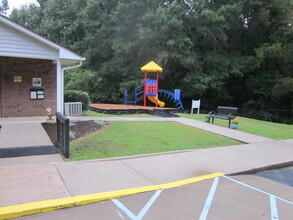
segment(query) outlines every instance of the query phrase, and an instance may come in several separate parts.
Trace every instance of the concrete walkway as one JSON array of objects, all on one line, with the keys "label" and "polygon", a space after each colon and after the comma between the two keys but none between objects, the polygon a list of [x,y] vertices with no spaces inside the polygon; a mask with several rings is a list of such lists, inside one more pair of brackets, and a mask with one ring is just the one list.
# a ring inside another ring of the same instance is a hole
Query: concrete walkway
[{"label": "concrete walkway", "polygon": [[[293,148],[293,140],[277,141],[218,126],[205,123],[190,119],[180,118],[132,118],[71,117],[72,120],[137,121],[174,121],[222,135],[247,143],[242,145],[185,151],[172,153],[137,156],[76,162],[58,162],[42,164],[28,164],[20,166],[5,166],[5,162],[0,169],[0,176],[4,177],[0,182],[0,207],[8,206],[31,202],[89,194],[161,184],[208,174],[216,172],[221,172],[225,174],[231,174],[264,167],[292,162]],[[6,121],[5,123],[0,121],[0,124],[8,125],[13,122]],[[23,119],[21,123],[26,124],[30,119]],[[284,191],[289,190],[285,186]],[[38,121],[34,119],[34,124]],[[292,196],[292,191],[288,194]],[[293,200],[289,195],[289,199]]]},{"label": "concrete walkway", "polygon": [[292,161],[293,149],[293,145],[282,141],[274,141],[265,143],[231,146],[207,149],[203,149],[180,153],[166,154],[161,154],[150,156],[134,157],[103,160],[98,160],[75,162],[62,162],[43,164],[16,166],[8,166],[0,168],[0,176],[5,177],[0,182],[0,207],[30,202],[67,197],[71,195],[75,196],[80,195],[111,191],[166,183],[216,172],[221,172],[225,174],[230,174]]},{"label": "concrete walkway", "polygon": [[34,118],[0,118],[0,124],[2,127],[0,135],[0,148],[5,148],[33,146],[44,146],[53,145],[44,129],[40,123],[47,121],[45,117],[36,117]]}]

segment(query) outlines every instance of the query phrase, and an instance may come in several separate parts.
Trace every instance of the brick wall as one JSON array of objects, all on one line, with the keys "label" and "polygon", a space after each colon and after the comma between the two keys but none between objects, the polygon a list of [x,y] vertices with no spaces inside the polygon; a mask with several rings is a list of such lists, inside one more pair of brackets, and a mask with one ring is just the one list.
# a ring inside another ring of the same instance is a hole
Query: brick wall
[{"label": "brick wall", "polygon": [[[7,57],[0,57],[0,78],[1,87],[2,117],[19,117],[42,116],[46,116],[47,114],[46,110],[49,106],[52,110],[52,113],[55,114],[56,106],[56,64],[54,64],[49,60],[28,59]],[[30,100],[30,89],[34,88],[40,88],[44,89],[44,100]],[[33,87],[32,82],[32,78],[42,78],[42,87]],[[22,76],[22,82],[14,82],[14,76]]]}]

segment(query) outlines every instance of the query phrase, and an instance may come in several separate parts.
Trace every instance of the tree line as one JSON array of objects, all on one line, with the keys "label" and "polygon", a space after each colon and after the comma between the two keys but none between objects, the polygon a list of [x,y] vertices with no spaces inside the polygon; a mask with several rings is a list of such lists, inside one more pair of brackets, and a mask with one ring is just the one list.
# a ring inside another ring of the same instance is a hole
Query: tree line
[{"label": "tree line", "polygon": [[164,70],[160,76],[160,88],[170,90],[181,89],[183,104],[188,108],[191,103],[191,99],[201,99],[203,108],[207,110],[214,110],[217,105],[238,106],[241,115],[266,120],[293,123],[293,21],[293,0],[107,0],[38,0],[39,5],[28,5],[17,10],[13,10],[9,18],[39,34],[87,58],[82,68],[66,73],[66,89],[76,89],[88,92],[93,102],[108,103],[123,103],[123,90],[132,90],[143,83],[143,75],[139,68],[152,60],[159,64]]}]

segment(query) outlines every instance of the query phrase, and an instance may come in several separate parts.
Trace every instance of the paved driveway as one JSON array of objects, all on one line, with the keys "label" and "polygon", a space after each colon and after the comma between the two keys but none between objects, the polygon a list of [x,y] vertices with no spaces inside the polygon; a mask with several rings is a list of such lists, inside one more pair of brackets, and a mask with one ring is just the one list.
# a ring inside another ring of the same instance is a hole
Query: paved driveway
[{"label": "paved driveway", "polygon": [[227,220],[268,219],[277,219],[290,220],[293,215],[293,192],[291,187],[260,177],[251,175],[229,177],[225,176],[207,180],[165,190],[158,190],[121,198],[93,204],[60,210],[52,212],[24,217],[17,219],[24,220],[57,220],[69,219],[74,220],[85,219],[90,220],[103,219],[107,220],[126,219],[164,219],[173,220],[184,219],[216,220],[223,219]]}]

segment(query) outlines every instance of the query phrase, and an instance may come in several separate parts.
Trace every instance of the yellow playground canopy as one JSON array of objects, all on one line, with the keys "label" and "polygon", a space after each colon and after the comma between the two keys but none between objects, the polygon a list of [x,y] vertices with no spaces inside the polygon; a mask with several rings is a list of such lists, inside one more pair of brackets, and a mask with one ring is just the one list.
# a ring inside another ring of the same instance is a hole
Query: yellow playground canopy
[{"label": "yellow playground canopy", "polygon": [[162,72],[163,70],[162,68],[153,61],[150,62],[144,66],[142,68],[141,66],[141,71],[154,72]]}]

